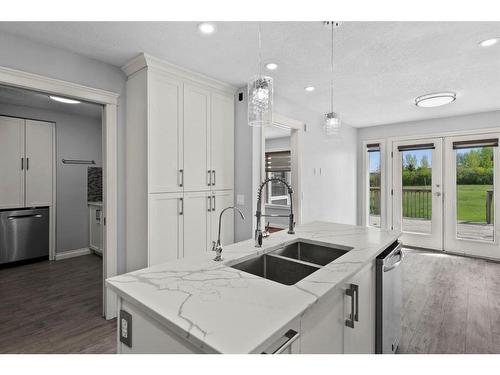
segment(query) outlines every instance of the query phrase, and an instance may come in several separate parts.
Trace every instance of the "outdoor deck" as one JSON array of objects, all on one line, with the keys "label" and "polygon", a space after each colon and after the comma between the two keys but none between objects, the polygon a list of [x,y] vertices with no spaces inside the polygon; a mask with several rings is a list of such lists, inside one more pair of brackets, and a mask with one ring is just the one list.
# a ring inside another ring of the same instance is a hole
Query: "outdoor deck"
[{"label": "outdoor deck", "polygon": [[[466,239],[488,241],[494,241],[494,231],[493,224],[463,222],[459,222],[457,226],[457,237],[461,239]],[[406,232],[411,232],[427,234],[431,233],[431,220],[410,218],[403,218],[403,230]],[[380,216],[370,215],[369,221],[370,225],[376,226],[380,226]]]}]

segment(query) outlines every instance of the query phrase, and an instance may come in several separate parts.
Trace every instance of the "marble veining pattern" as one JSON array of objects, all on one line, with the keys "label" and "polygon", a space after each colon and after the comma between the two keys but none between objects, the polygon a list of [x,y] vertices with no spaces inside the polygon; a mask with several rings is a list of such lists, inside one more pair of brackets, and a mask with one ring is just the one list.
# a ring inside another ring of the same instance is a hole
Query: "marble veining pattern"
[{"label": "marble veining pattern", "polygon": [[[172,261],[108,279],[105,284],[123,298],[206,352],[237,353],[259,352],[263,343],[282,328],[305,313],[309,307],[317,302],[335,287],[343,287],[343,282],[371,261],[399,236],[397,232],[364,227],[322,222],[315,222],[296,227],[296,235],[289,235],[284,231],[275,233],[265,239],[262,248],[255,248],[252,240],[244,241],[224,247],[222,264],[212,261],[213,254],[207,253],[195,258]],[[234,264],[261,254],[267,253],[299,240],[322,245],[336,244],[354,248],[341,257],[293,285],[289,286],[278,283],[229,267]]]}]

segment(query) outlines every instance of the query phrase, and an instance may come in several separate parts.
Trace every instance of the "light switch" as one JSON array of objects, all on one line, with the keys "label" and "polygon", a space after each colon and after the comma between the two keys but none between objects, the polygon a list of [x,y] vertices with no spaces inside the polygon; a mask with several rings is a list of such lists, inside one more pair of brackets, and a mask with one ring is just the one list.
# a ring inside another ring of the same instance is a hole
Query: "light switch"
[{"label": "light switch", "polygon": [[132,315],[127,312],[121,309],[120,314],[120,322],[119,326],[120,336],[120,341],[126,345],[130,347],[132,347]]},{"label": "light switch", "polygon": [[237,202],[236,201],[237,205],[244,205],[245,203],[245,198],[244,194],[237,194],[236,198]]}]

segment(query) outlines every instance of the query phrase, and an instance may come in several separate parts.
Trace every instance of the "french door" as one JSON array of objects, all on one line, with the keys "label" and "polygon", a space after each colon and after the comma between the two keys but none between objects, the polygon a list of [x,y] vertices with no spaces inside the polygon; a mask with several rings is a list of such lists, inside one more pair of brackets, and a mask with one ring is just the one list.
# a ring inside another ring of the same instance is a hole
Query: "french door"
[{"label": "french door", "polygon": [[500,133],[488,133],[472,135],[399,141],[393,143],[393,191],[393,228],[402,232],[401,240],[406,245],[490,258],[500,259],[500,210],[498,192],[500,181],[499,165],[500,161],[498,143]]},{"label": "french door", "polygon": [[445,211],[444,250],[470,255],[500,259],[499,233],[500,219],[498,189],[500,181],[498,140],[500,137],[500,133],[490,133],[488,134],[445,138],[445,160],[446,164],[445,175],[446,182]]},{"label": "french door", "polygon": [[393,228],[402,232],[401,240],[405,245],[441,250],[443,249],[443,218],[442,147],[442,138],[423,139],[397,142],[393,144],[392,156],[393,160]]}]

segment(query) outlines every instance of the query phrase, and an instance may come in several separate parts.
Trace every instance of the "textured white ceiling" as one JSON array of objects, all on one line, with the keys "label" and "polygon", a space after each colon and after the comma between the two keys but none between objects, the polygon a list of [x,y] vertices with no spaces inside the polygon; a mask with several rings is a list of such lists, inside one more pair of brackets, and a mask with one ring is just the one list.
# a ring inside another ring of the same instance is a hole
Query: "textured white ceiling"
[{"label": "textured white ceiling", "polygon": [[[479,48],[478,41],[500,35],[500,22],[345,22],[335,32],[335,109],[346,123],[358,127],[455,115],[500,109],[500,44],[490,48]],[[0,31],[16,34],[72,51],[119,66],[138,54],[144,52],[241,87],[257,71],[257,22],[217,22],[217,32],[211,36],[201,36],[197,31],[195,22],[35,22],[0,23]],[[330,31],[320,22],[272,22],[262,24],[263,60],[279,63],[279,69],[269,74],[275,78],[275,93],[293,103],[299,104],[320,114],[329,111],[329,85]],[[438,108],[416,108],[412,102],[416,96],[441,90],[457,91],[457,100],[450,105]],[[317,89],[312,93],[305,93],[303,87],[313,84]]]},{"label": "textured white ceiling", "polygon": [[43,93],[12,87],[0,86],[0,103],[33,107],[72,114],[87,116],[98,118],[101,116],[101,105],[90,103],[82,102],[78,104],[68,104],[57,102],[50,100],[48,95]]}]

